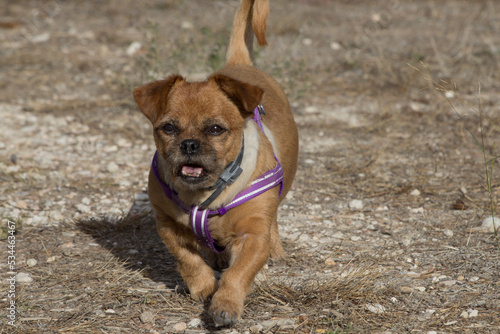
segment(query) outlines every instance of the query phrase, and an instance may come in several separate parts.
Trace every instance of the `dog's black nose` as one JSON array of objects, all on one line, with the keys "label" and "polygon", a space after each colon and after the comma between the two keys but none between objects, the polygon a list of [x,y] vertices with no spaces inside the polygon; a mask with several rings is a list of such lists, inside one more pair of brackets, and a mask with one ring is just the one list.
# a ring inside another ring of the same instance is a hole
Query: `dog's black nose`
[{"label": "dog's black nose", "polygon": [[187,155],[191,155],[195,153],[199,150],[200,146],[200,142],[197,140],[192,139],[188,139],[181,142],[180,147],[181,152]]}]

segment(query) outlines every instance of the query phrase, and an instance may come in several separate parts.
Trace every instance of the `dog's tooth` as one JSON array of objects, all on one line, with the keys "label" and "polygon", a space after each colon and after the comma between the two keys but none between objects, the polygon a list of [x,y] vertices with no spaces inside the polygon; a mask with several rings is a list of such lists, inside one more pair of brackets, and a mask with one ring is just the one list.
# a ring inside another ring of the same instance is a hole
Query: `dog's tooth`
[{"label": "dog's tooth", "polygon": [[200,177],[203,171],[204,170],[200,167],[197,167],[183,166],[181,170],[181,174],[184,176],[196,177]]}]

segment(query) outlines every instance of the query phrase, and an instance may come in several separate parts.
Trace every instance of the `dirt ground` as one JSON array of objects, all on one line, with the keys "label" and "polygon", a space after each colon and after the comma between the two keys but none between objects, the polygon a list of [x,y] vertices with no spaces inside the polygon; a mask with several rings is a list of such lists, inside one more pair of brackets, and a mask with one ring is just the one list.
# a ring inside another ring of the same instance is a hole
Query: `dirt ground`
[{"label": "dirt ground", "polygon": [[145,189],[149,165],[154,151],[150,125],[132,101],[131,90],[138,85],[176,72],[198,81],[223,65],[226,45],[237,1],[132,0],[88,1],[50,0],[0,0],[0,180],[1,256],[0,333],[489,333],[500,333],[500,244],[492,222],[485,219],[500,214],[500,167],[497,153],[500,142],[500,2],[492,1],[384,1],[272,0],[267,32],[269,47],[256,50],[256,66],[273,75],[283,86],[291,101],[300,136],[299,167],[293,188],[280,209],[280,231],[287,257],[268,264],[248,299],[243,318],[235,327],[216,329],[206,313],[206,305],[190,299],[172,258],[157,236]]}]

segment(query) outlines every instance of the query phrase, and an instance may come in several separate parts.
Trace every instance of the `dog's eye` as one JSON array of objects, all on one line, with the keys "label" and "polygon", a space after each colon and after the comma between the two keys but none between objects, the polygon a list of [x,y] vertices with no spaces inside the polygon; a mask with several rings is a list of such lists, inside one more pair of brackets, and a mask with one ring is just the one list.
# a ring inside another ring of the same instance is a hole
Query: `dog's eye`
[{"label": "dog's eye", "polygon": [[173,124],[167,123],[162,128],[162,129],[165,133],[170,135],[175,134],[177,133],[177,129]]},{"label": "dog's eye", "polygon": [[207,134],[214,136],[215,136],[219,135],[225,131],[225,129],[218,125],[214,125],[210,127],[209,127],[207,131]]}]

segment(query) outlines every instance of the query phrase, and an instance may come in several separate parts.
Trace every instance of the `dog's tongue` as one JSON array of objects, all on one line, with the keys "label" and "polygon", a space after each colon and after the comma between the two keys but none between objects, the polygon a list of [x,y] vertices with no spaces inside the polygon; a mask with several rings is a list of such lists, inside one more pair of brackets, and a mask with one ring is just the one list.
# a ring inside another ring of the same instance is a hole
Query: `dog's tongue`
[{"label": "dog's tongue", "polygon": [[196,177],[200,177],[202,173],[203,169],[204,168],[199,167],[185,166],[183,166],[181,171],[184,176]]}]

